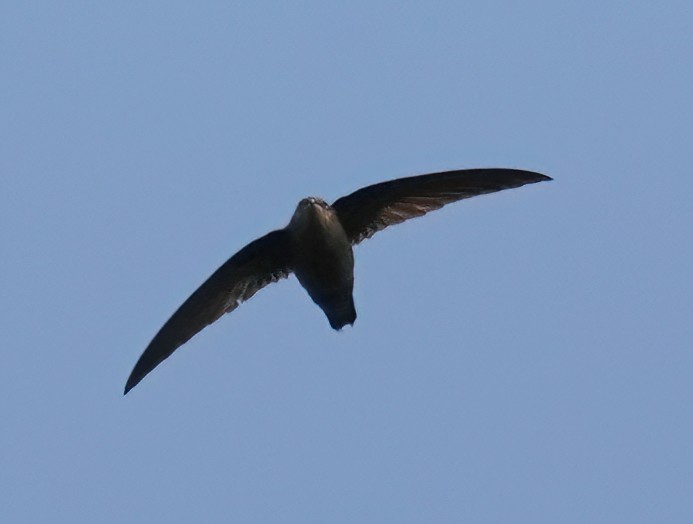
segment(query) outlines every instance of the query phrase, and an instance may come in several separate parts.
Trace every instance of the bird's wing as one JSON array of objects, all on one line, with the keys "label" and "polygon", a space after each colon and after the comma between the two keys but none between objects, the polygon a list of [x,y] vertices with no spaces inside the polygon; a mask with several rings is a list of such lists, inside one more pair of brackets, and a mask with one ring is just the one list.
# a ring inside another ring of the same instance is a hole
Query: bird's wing
[{"label": "bird's wing", "polygon": [[397,179],[365,187],[335,201],[333,206],[352,244],[356,244],[388,226],[400,223],[411,218],[418,217],[452,202],[479,195],[553,179],[549,177],[535,172],[511,169],[472,169],[443,172]]},{"label": "bird's wing", "polygon": [[137,362],[125,386],[125,394],[142,380],[145,376],[183,344],[208,325],[214,322],[224,314],[234,310],[240,303],[249,299],[259,290],[265,286],[289,275],[291,271],[291,252],[288,234],[285,230],[276,230],[248,244],[234,255],[215,272],[185,301],[164,325],[150,343]]}]

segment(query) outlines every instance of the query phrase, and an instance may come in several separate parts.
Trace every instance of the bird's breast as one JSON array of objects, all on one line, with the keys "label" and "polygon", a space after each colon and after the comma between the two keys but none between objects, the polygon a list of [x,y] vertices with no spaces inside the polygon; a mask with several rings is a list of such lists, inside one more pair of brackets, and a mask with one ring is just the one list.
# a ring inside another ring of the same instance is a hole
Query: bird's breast
[{"label": "bird's breast", "polygon": [[319,208],[314,210],[309,210],[293,220],[290,229],[292,236],[294,267],[295,273],[302,285],[307,289],[312,288],[329,289],[353,285],[353,271],[354,263],[352,247],[342,226],[333,210]]}]

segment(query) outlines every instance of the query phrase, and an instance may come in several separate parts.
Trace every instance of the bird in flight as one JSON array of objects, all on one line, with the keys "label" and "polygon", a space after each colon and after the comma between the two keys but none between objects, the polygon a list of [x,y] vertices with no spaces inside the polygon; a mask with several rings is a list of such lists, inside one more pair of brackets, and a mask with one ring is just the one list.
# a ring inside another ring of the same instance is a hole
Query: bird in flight
[{"label": "bird in flight", "polygon": [[331,206],[319,197],[309,197],[300,201],[288,225],[258,238],[241,249],[212,274],[178,309],[157,333],[138,360],[127,381],[124,391],[125,395],[157,366],[201,330],[251,297],[262,288],[294,273],[313,301],[320,307],[335,331],[355,322],[356,314],[353,298],[354,266],[353,246],[387,227],[427,213],[457,200],[553,179],[539,173],[521,170],[488,168],[450,171],[397,179],[365,187],[338,199]]}]

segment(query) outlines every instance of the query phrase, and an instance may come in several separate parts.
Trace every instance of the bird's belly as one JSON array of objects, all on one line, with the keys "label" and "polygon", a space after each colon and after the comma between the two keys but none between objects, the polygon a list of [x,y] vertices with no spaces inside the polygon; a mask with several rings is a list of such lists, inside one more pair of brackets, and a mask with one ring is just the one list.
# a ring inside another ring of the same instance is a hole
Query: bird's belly
[{"label": "bird's belly", "polygon": [[353,286],[353,271],[354,265],[353,252],[350,244],[345,240],[318,236],[314,236],[305,242],[299,243],[295,257],[295,273],[300,283],[311,295],[318,294],[332,294],[336,292],[346,292],[351,293]]},{"label": "bird's belly", "polygon": [[310,242],[298,247],[300,252],[296,254],[294,271],[298,280],[308,293],[311,298],[324,312],[333,328],[338,330],[347,324],[353,324],[356,317],[356,313],[353,300],[353,275],[354,261],[351,245],[347,242],[322,242],[314,237]]}]

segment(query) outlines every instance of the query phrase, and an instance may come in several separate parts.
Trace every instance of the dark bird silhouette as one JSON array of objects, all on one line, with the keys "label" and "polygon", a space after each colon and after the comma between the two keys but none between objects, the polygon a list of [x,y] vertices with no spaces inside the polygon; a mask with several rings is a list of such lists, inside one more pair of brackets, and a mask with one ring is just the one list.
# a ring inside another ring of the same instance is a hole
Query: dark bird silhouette
[{"label": "dark bird silhouette", "polygon": [[258,290],[293,273],[312,299],[324,312],[332,328],[338,330],[347,324],[353,324],[356,316],[352,292],[354,260],[352,246],[387,227],[438,209],[449,203],[475,196],[552,179],[547,176],[529,171],[509,169],[473,169],[452,171],[397,179],[365,187],[335,201],[331,206],[320,198],[310,197],[300,201],[289,223],[285,228],[271,232],[244,247],[226,262],[184,302],[154,337],[137,362],[125,386],[125,394],[177,349],[205,327],[253,296]]}]

